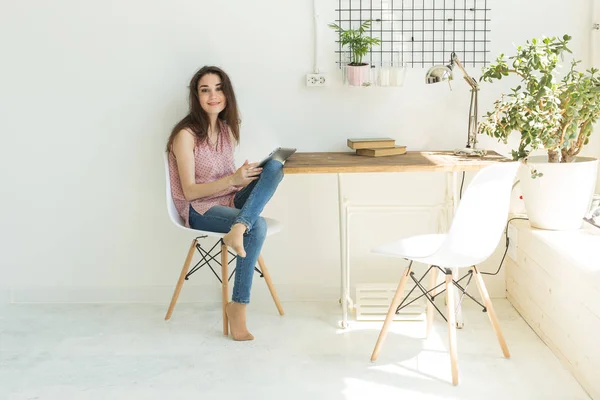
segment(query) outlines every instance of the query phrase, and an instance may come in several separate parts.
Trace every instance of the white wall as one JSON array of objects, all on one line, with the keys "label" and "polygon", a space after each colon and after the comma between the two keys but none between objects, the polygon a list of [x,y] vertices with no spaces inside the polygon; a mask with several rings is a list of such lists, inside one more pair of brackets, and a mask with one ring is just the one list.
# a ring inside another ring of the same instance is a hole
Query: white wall
[{"label": "white wall", "polygon": [[[242,140],[237,159],[258,159],[277,145],[295,146],[300,151],[343,151],[347,137],[372,135],[391,136],[411,149],[451,149],[464,145],[469,88],[457,79],[452,90],[423,83],[424,68],[409,69],[404,88],[342,88],[335,62],[335,33],[323,25],[334,20],[337,1],[319,1],[321,20],[321,66],[334,80],[328,88],[304,88],[303,77],[313,66],[312,1],[229,1],[149,0],[57,1],[25,0],[4,3],[0,15],[0,49],[2,56],[0,82],[1,183],[0,283],[5,301],[81,301],[168,300],[191,239],[172,227],[165,212],[162,152],[169,130],[186,111],[186,85],[197,68],[208,63],[222,66],[232,78],[242,113]],[[287,176],[265,213],[286,223],[285,231],[269,240],[264,252],[283,299],[337,297],[339,255],[336,181],[334,175]],[[511,53],[514,44],[539,35],[573,35],[572,49],[579,58],[589,59],[591,0],[563,1],[491,1],[491,54]],[[403,235],[432,230],[431,221],[418,216],[397,214],[389,218],[359,216],[353,229],[353,281],[395,281],[401,272],[392,261],[369,256],[368,246]],[[442,198],[443,174],[407,174],[399,176],[355,177],[348,179],[349,198],[371,192],[368,201],[410,203],[417,201],[434,203]],[[184,290],[184,299],[217,298],[216,285],[206,270],[189,285],[208,285],[214,291]],[[481,107],[482,113],[512,81],[483,86]],[[491,282],[493,295],[504,296],[503,274]],[[488,138],[481,138],[482,147],[507,150]],[[600,141],[597,137],[588,151],[600,156]],[[266,293],[262,285],[253,292],[259,297]],[[497,258],[482,269],[496,269]],[[477,77],[479,70],[466,66]],[[378,196],[377,187],[387,194]]]}]

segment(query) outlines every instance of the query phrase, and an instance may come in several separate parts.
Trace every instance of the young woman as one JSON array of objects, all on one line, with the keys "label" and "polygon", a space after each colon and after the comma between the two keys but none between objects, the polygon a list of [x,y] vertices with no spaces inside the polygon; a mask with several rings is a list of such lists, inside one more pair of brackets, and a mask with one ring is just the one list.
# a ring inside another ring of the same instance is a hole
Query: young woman
[{"label": "young woman", "polygon": [[236,169],[234,162],[234,147],[240,142],[239,118],[235,95],[229,78],[225,72],[215,66],[205,66],[194,75],[189,86],[189,112],[172,130],[167,146],[173,200],[186,225],[194,229],[226,233],[222,240],[238,254],[232,300],[226,307],[231,333],[234,340],[250,340],[254,338],[246,327],[246,306],[250,299],[250,291],[256,263],[266,236],[266,221],[259,215],[283,178],[282,165],[279,161],[270,161],[262,168],[246,160],[242,166]]}]

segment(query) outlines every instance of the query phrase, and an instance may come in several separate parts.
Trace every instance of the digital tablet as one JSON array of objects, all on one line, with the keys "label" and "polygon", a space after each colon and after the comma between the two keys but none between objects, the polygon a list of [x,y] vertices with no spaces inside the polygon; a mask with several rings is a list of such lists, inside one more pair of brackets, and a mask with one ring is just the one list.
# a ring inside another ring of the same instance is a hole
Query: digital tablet
[{"label": "digital tablet", "polygon": [[296,148],[285,148],[279,147],[273,151],[264,159],[259,163],[258,167],[262,167],[270,160],[276,160],[284,163],[290,156],[296,152]]}]

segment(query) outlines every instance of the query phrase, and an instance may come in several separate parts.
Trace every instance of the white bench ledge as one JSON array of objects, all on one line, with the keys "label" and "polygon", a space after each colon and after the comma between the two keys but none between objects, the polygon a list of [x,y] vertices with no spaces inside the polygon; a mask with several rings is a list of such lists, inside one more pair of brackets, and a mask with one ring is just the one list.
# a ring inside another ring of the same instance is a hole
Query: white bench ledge
[{"label": "white bench ledge", "polygon": [[[528,256],[553,276],[563,279],[567,282],[580,285],[589,290],[596,300],[600,300],[600,229],[585,223],[582,229],[571,231],[553,231],[531,228],[528,221],[520,220],[514,220],[510,223],[517,228],[517,252],[519,260]],[[600,305],[595,311],[596,315],[600,317]],[[584,295],[589,291],[578,293]]]},{"label": "white bench ledge", "polygon": [[532,328],[571,372],[591,397],[600,399],[600,383],[598,372],[600,368],[600,347],[596,344],[600,333],[600,229],[586,223],[582,229],[573,231],[550,231],[531,228],[528,221],[515,220],[510,223],[516,228],[517,260],[506,259],[506,274],[507,296],[509,300]]}]

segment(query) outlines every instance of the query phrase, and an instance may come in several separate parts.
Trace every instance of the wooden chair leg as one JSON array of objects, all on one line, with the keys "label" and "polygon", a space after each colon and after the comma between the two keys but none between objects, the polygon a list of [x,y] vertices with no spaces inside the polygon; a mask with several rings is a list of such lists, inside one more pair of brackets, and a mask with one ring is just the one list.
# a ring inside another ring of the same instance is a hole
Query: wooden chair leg
[{"label": "wooden chair leg", "polygon": [[[426,315],[427,319],[426,324],[427,322],[426,329],[426,337],[429,337],[432,329],[434,316],[436,311],[433,305],[428,301],[427,302]],[[433,267],[430,272],[429,290],[433,289],[437,283],[437,275],[438,269],[437,267]],[[429,293],[434,297],[437,291],[437,290]]]},{"label": "wooden chair leg", "polygon": [[452,376],[452,385],[458,385],[458,371],[457,354],[456,331],[455,301],[454,294],[454,286],[452,282],[453,274],[446,274],[445,282],[447,305],[449,341]]},{"label": "wooden chair leg", "polygon": [[194,239],[191,244],[177,283],[173,296],[166,315],[164,320],[168,320],[170,319],[177,301],[190,265],[196,246],[198,240]]},{"label": "wooden chair leg", "polygon": [[403,273],[403,274],[388,311],[385,321],[381,330],[374,349],[371,357],[371,361],[375,361],[378,356],[388,331],[390,325],[393,319],[396,309],[399,305],[401,298],[404,294],[404,289],[406,282],[409,279],[411,267],[407,267]]},{"label": "wooden chair leg", "polygon": [[228,247],[221,241],[221,266],[222,296],[222,303],[223,325],[223,334],[227,336],[229,332],[228,318],[226,312],[226,307],[228,303],[229,295],[228,283],[229,279],[228,268]]},{"label": "wooden chair leg", "polygon": [[274,286],[273,286],[271,278],[263,259],[262,254],[260,254],[258,258],[258,263],[261,271],[273,299],[280,315],[284,315],[284,311],[282,307]]},{"label": "wooden chair leg", "polygon": [[504,355],[505,358],[510,358],[510,354],[504,337],[502,332],[496,315],[486,287],[482,277],[475,266],[473,266],[473,272],[475,276],[477,285],[485,305],[491,323],[495,332]]}]

